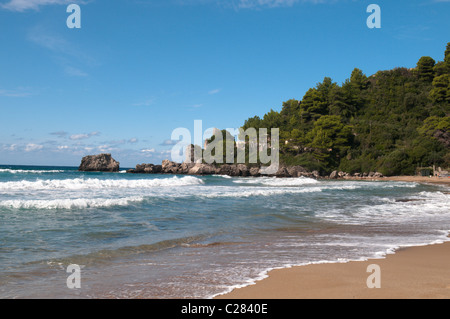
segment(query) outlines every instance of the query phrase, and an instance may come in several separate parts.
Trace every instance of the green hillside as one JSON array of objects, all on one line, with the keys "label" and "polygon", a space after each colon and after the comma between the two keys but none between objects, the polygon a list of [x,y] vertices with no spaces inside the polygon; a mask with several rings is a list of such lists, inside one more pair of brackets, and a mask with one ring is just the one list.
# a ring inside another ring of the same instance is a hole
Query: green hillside
[{"label": "green hillside", "polygon": [[398,68],[387,71],[380,71],[368,78],[360,69],[354,69],[349,79],[340,85],[327,77],[313,88],[309,89],[301,100],[292,99],[282,103],[281,111],[271,110],[261,118],[256,116],[245,121],[243,128],[280,128],[280,159],[284,165],[300,165],[312,170],[319,170],[323,173],[328,173],[334,170],[341,170],[349,173],[378,171],[386,175],[414,175],[416,167],[433,166],[450,167],[450,42],[445,50],[445,61],[437,62],[430,57],[422,57],[414,69]]}]

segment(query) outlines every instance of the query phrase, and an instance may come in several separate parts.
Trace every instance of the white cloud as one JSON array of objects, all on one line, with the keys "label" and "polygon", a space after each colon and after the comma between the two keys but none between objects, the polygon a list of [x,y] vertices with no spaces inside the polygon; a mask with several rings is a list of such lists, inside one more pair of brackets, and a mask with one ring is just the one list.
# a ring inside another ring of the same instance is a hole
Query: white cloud
[{"label": "white cloud", "polygon": [[244,8],[242,9],[261,7],[268,7],[272,8],[274,7],[291,6],[299,1],[297,0],[241,0],[236,4],[237,8]]},{"label": "white cloud", "polygon": [[136,138],[132,138],[128,140],[128,144],[129,143],[133,144],[138,142],[138,139]]},{"label": "white cloud", "polygon": [[150,105],[154,104],[155,100],[153,97],[152,99],[148,99],[141,102],[135,103],[134,102],[133,106],[152,106]]},{"label": "white cloud", "polygon": [[[287,7],[291,7],[298,3],[312,3],[310,4],[329,3],[338,1],[340,0],[176,0],[176,3],[183,5],[206,5],[215,4],[221,6],[225,8],[232,8],[236,10],[243,9],[259,9],[268,8]],[[443,1],[450,1],[450,0],[440,0]]]},{"label": "white cloud", "polygon": [[39,46],[57,54],[57,58],[62,65],[69,65],[68,61],[72,62],[77,61],[86,65],[94,65],[98,64],[96,60],[76,44],[68,40],[63,36],[41,25],[36,25],[28,30],[27,36],[27,40]]},{"label": "white cloud", "polygon": [[77,77],[84,77],[88,76],[88,74],[81,70],[71,66],[65,66],[64,70],[67,75]]},{"label": "white cloud", "polygon": [[23,88],[16,88],[18,89],[10,90],[0,89],[0,96],[9,97],[24,97],[29,96],[32,94],[29,89]]},{"label": "white cloud", "polygon": [[152,153],[152,154],[156,152],[157,151],[153,148],[151,149],[144,149],[140,151],[143,153]]},{"label": "white cloud", "polygon": [[91,137],[100,135],[100,132],[90,132],[92,133],[84,134],[76,134],[69,136],[70,140],[78,140],[87,139]]},{"label": "white cloud", "polygon": [[42,47],[55,52],[64,53],[72,55],[71,51],[72,47],[68,41],[62,37],[54,34],[50,34],[47,30],[40,26],[35,27],[31,28],[27,35],[27,39],[32,42]]},{"label": "white cloud", "polygon": [[130,138],[130,139],[112,140],[104,142],[104,143],[108,143],[108,144],[116,146],[128,144],[133,144],[138,143],[139,140],[136,138]]},{"label": "white cloud", "polygon": [[143,149],[139,152],[146,158],[149,158],[153,160],[162,160],[170,158],[170,156],[172,152],[171,150],[163,150],[161,151],[154,148],[151,148],[147,149]]},{"label": "white cloud", "polygon": [[237,0],[233,2],[234,8],[243,9],[271,8],[286,7],[291,7],[298,3],[313,4],[334,3],[341,0]]},{"label": "white cloud", "polygon": [[9,151],[15,151],[17,149],[17,145],[15,144],[11,144],[9,145],[4,145],[3,148],[4,150]]},{"label": "white cloud", "polygon": [[11,0],[5,4],[1,4],[1,7],[5,9],[13,11],[22,12],[28,10],[38,10],[40,6],[51,5],[63,5],[76,2],[78,1],[70,0]]},{"label": "white cloud", "polygon": [[76,135],[71,135],[70,138],[72,140],[77,140],[86,139],[90,137],[89,134],[74,134]]},{"label": "white cloud", "polygon": [[109,153],[116,149],[117,148],[114,148],[109,145],[105,144],[106,145],[101,145],[97,147],[98,151],[102,153]]},{"label": "white cloud", "polygon": [[175,145],[180,141],[175,140],[171,140],[169,139],[164,141],[159,145],[162,146],[171,146]]},{"label": "white cloud", "polygon": [[208,94],[213,95],[217,94],[222,90],[220,89],[215,89],[210,91],[209,90]]},{"label": "white cloud", "polygon": [[27,144],[25,148],[25,151],[28,152],[37,151],[43,149],[43,146],[42,145],[34,144]]},{"label": "white cloud", "polygon": [[76,77],[85,77],[89,75],[82,68],[92,67],[98,64],[96,60],[92,57],[83,49],[71,42],[61,35],[49,30],[41,25],[37,25],[29,29],[27,36],[27,40],[40,47],[47,50],[51,53],[51,58],[62,68],[63,72],[69,76]]},{"label": "white cloud", "polygon": [[63,131],[60,131],[56,132],[48,133],[51,135],[58,136],[56,137],[62,138],[66,137],[68,134],[67,132]]}]

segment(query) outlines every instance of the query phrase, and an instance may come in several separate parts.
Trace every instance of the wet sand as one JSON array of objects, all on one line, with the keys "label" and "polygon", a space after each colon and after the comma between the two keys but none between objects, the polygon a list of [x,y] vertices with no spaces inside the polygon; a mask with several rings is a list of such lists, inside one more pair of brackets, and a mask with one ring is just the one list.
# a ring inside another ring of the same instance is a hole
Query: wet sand
[{"label": "wet sand", "polygon": [[[223,299],[356,299],[450,299],[450,241],[446,243],[426,246],[414,247],[403,249],[383,259],[374,259],[366,261],[357,261],[345,263],[321,264],[301,266],[286,269],[274,270],[268,273],[269,277],[250,286],[233,290],[231,293],[216,297]],[[368,288],[367,281],[372,272],[367,272],[368,266],[373,264],[380,265],[380,278],[381,288]]]}]

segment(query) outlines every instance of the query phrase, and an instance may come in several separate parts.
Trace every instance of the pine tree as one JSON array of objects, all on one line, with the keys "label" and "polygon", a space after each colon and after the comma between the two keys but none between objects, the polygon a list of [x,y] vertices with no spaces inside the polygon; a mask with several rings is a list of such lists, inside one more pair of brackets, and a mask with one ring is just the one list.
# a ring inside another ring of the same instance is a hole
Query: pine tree
[{"label": "pine tree", "polygon": [[419,78],[425,80],[423,81],[432,82],[435,74],[434,69],[435,64],[436,64],[435,60],[430,57],[426,56],[420,58],[417,64],[417,73]]},{"label": "pine tree", "polygon": [[440,76],[435,77],[432,83],[433,84],[433,88],[430,93],[430,96],[432,100],[436,103],[441,103],[445,102],[450,103],[450,76],[449,74],[445,74]]}]

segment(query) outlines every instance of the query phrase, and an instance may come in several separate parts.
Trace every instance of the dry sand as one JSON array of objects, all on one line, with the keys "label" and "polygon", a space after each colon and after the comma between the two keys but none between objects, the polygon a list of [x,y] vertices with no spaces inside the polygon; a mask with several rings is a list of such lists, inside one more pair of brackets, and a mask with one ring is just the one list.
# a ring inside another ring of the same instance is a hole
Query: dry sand
[{"label": "dry sand", "polygon": [[[319,264],[270,271],[267,278],[253,285],[233,290],[231,293],[216,297],[220,299],[357,299],[450,299],[450,241],[446,243],[402,249],[382,259],[374,259],[366,261],[357,261],[345,263]],[[450,178],[406,177],[391,177],[378,179],[386,181],[401,181],[427,183],[450,184]],[[368,288],[367,283],[368,277],[373,273],[367,272],[368,266],[373,264],[380,265],[381,281],[381,288]]]}]

